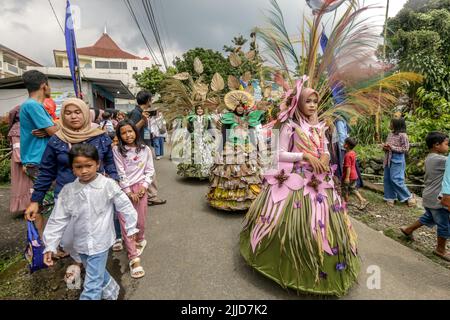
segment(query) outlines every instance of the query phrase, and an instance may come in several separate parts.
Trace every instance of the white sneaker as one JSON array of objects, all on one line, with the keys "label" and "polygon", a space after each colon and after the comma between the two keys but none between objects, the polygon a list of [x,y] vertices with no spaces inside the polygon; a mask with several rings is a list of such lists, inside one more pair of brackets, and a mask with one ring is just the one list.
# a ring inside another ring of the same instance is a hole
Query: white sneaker
[{"label": "white sneaker", "polygon": [[161,157],[156,157],[156,160],[161,160],[163,158]]}]

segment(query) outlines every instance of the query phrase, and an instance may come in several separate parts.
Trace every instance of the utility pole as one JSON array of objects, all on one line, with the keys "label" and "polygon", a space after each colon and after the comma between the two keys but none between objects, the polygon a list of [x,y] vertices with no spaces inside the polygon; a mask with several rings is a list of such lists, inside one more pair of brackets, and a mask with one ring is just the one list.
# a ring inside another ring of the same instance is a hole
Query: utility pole
[{"label": "utility pole", "polygon": [[[380,84],[379,94],[379,98],[378,109],[375,117],[376,125],[376,140],[379,144],[381,141],[381,86]],[[387,25],[389,10],[390,0],[387,0],[386,10],[385,21],[384,29],[383,48],[383,62],[386,61],[386,47],[387,29]]]}]

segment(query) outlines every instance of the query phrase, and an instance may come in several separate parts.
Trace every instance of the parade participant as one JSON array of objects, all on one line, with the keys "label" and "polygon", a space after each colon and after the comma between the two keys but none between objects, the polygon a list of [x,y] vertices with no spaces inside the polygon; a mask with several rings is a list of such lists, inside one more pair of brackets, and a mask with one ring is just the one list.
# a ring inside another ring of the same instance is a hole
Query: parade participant
[{"label": "parade participant", "polygon": [[148,91],[143,90],[139,92],[136,97],[137,105],[134,110],[131,111],[128,118],[135,124],[139,131],[139,135],[145,139],[145,135],[144,133],[145,129],[148,129],[148,124],[149,112],[148,112],[151,107],[152,99],[152,94]]},{"label": "parade participant", "polygon": [[159,112],[157,108],[153,108],[149,111],[152,113],[150,117],[148,126],[150,130],[151,138],[152,145],[154,149],[156,157],[156,160],[161,160],[164,155],[164,148],[165,138],[167,134],[166,122],[161,112]]},{"label": "parade participant", "polygon": [[450,236],[450,212],[447,207],[438,201],[442,188],[446,166],[448,150],[449,136],[441,132],[430,132],[425,139],[429,152],[425,160],[425,187],[422,194],[422,202],[425,212],[416,222],[409,226],[400,228],[402,233],[411,240],[414,240],[413,235],[415,231],[423,226],[431,228],[437,225],[437,245],[433,253],[446,261],[450,261],[450,254],[447,253],[446,244]]},{"label": "parade participant", "polygon": [[183,159],[178,165],[178,175],[183,177],[205,179],[209,178],[211,168],[214,163],[215,147],[215,141],[209,130],[212,130],[212,124],[209,115],[205,114],[205,110],[203,106],[200,105],[195,107],[195,112],[187,117],[187,129],[190,134],[184,141],[181,158]]},{"label": "parade participant", "polygon": [[12,149],[11,162],[11,181],[10,212],[13,213],[24,212],[30,203],[30,191],[33,187],[33,183],[24,172],[20,156],[20,121],[19,117],[20,109],[19,105],[9,112],[9,120],[8,139]]},{"label": "parade participant", "polygon": [[343,165],[342,188],[342,195],[346,203],[348,204],[350,199],[350,195],[353,194],[357,197],[360,202],[358,209],[362,210],[366,208],[369,203],[360,193],[357,186],[358,177],[357,168],[357,155],[354,149],[357,145],[357,140],[353,138],[349,137],[344,141],[344,147],[346,151],[344,158]]},{"label": "parade participant", "polygon": [[44,107],[51,117],[52,117],[53,121],[57,121],[59,119],[56,114],[57,105],[56,105],[55,101],[51,98],[46,98],[43,103]]},{"label": "parade participant", "polygon": [[391,120],[391,130],[392,130],[383,146],[383,151],[385,151],[384,168],[384,199],[389,206],[394,206],[396,199],[401,203],[407,203],[409,207],[416,207],[416,200],[414,195],[410,193],[405,183],[406,158],[405,155],[409,150],[409,140],[406,131],[406,124],[405,119],[400,117]]},{"label": "parade participant", "polygon": [[[118,146],[113,148],[114,157],[120,180],[120,186],[130,199],[138,214],[138,219],[137,226],[139,232],[134,239],[123,237],[128,254],[131,277],[136,279],[144,277],[145,273],[141,265],[139,256],[141,255],[147,244],[145,237],[145,228],[147,212],[147,190],[151,183],[155,172],[153,162],[153,156],[149,147],[145,145],[142,139],[139,135],[138,130],[132,121],[126,120],[119,123],[117,130],[117,135],[119,142]],[[118,216],[121,224],[122,234],[125,234],[126,228],[125,218],[119,212]]]},{"label": "parade participant", "polygon": [[222,154],[218,154],[211,170],[210,183],[210,188],[207,198],[210,205],[216,209],[228,211],[238,211],[247,210],[260,191],[262,180],[259,163],[256,136],[254,128],[260,124],[264,118],[264,111],[258,110],[248,113],[248,109],[254,106],[254,99],[251,94],[244,91],[232,91],[225,96],[225,103],[227,107],[231,112],[225,113],[221,118],[224,148]]},{"label": "parade participant", "polygon": [[45,228],[43,240],[46,247],[45,251],[44,262],[49,267],[53,266],[52,253],[55,253],[65,231],[70,224],[73,230],[72,246],[81,259],[86,271],[83,290],[79,300],[117,300],[120,289],[119,285],[110,275],[106,269],[109,251],[115,241],[114,222],[113,224],[114,207],[121,212],[125,224],[126,236],[131,237],[139,231],[136,227],[137,214],[130,201],[115,181],[98,174],[100,167],[100,159],[97,148],[89,144],[78,144],[72,147],[68,155],[69,166],[73,168],[73,173],[79,179],[64,186],[60,193],[55,209]]},{"label": "parade participant", "polygon": [[[394,105],[403,89],[404,81],[419,83],[422,79],[419,74],[398,72],[386,77],[385,69],[368,67],[373,58],[374,41],[378,36],[371,23],[363,16],[373,7],[361,5],[358,0],[352,0],[340,19],[334,20],[327,33],[322,27],[327,13],[335,9],[331,1],[324,1],[320,7],[313,11],[313,19],[302,26],[301,44],[303,53],[300,58],[290,46],[292,39],[288,38],[282,14],[276,2],[272,4],[273,9],[270,13],[269,27],[259,29],[271,57],[280,68],[273,79],[286,91],[275,128],[279,130],[278,162],[272,170],[265,172],[265,187],[249,209],[240,239],[240,252],[250,266],[284,287],[307,293],[340,296],[345,295],[357,279],[360,268],[355,231],[352,227],[345,204],[340,195],[334,177],[335,166],[330,166],[328,131],[327,125],[334,123],[340,113],[357,118],[374,114],[382,109],[386,110]],[[296,80],[290,76],[302,69],[307,74]],[[333,96],[338,88],[342,88],[341,101],[335,101]],[[295,69],[291,68],[287,61],[296,61]],[[332,35],[329,40],[325,33]]]},{"label": "parade participant", "polygon": [[[56,182],[54,193],[54,199],[56,200],[61,189],[67,184],[73,182],[76,178],[71,169],[69,162],[69,151],[74,145],[86,143],[94,146],[98,149],[101,163],[100,172],[106,174],[115,180],[119,180],[114,162],[111,146],[112,142],[105,132],[99,129],[92,128],[88,106],[82,100],[75,98],[71,98],[66,100],[63,104],[61,111],[60,130],[50,140],[45,150],[39,170],[39,175],[34,185],[34,191],[31,198],[31,203],[26,211],[26,217],[30,222],[42,217],[39,213],[39,207],[43,202],[53,183]],[[44,215],[47,217],[52,212],[49,209]]]},{"label": "parade participant", "polygon": [[282,125],[280,131],[280,144],[278,152],[278,170],[271,170],[264,175],[266,183],[262,192],[254,202],[247,215],[244,229],[241,234],[240,247],[241,253],[248,264],[266,276],[283,286],[308,293],[342,296],[356,280],[360,266],[356,245],[356,235],[353,230],[344,204],[335,188],[329,163],[328,142],[325,136],[326,128],[325,123],[318,120],[319,95],[314,89],[303,87],[307,77],[297,82],[296,90],[286,98],[280,118]]},{"label": "parade participant", "polygon": [[[58,128],[55,124],[43,105],[45,99],[50,98],[51,92],[47,76],[40,72],[35,70],[31,70],[24,73],[22,77],[29,94],[29,99],[21,105],[19,117],[20,119],[20,155],[22,164],[25,172],[30,179],[35,182],[38,176],[42,163],[43,155],[51,136],[57,132]],[[40,215],[33,219],[41,235],[43,230],[44,221]],[[47,207],[40,208],[45,214],[49,214],[51,208]],[[47,198],[51,197],[51,193],[48,193]],[[50,187],[45,191],[49,191]],[[42,197],[44,199],[45,193]]]},{"label": "parade participant", "polygon": [[[139,92],[136,97],[137,105],[135,109],[131,112],[129,116],[129,120],[133,121],[139,131],[139,136],[143,137],[143,138],[146,143],[151,141],[150,129],[148,124],[150,116],[149,112],[151,108],[152,102],[152,94],[148,91],[143,90]],[[163,205],[167,203],[167,201],[163,200],[158,197],[158,190],[156,182],[156,177],[154,177],[153,181],[148,190],[148,206]],[[149,142],[147,145],[150,146]]]},{"label": "parade participant", "polygon": [[115,126],[112,119],[112,115],[108,112],[105,112],[102,117],[103,119],[99,126],[104,132],[106,132],[109,137],[113,140],[115,136]]},{"label": "parade participant", "polygon": [[187,117],[191,111],[188,109],[183,110],[183,114],[176,117],[172,124],[172,132],[170,140],[171,148],[170,160],[176,163],[180,162],[180,158],[182,158],[183,154],[183,150],[185,145],[185,141],[190,137],[189,131],[187,129]]}]

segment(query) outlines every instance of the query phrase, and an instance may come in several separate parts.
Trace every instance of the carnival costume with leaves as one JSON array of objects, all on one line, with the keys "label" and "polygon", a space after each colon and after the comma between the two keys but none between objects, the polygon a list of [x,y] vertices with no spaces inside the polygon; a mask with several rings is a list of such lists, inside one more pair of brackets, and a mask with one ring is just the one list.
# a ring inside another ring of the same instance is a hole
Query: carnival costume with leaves
[{"label": "carnival costume with leaves", "polygon": [[231,211],[236,211],[247,210],[260,191],[262,180],[258,156],[257,139],[254,128],[260,124],[264,118],[264,111],[257,110],[239,115],[233,111],[240,105],[253,107],[254,99],[249,93],[242,91],[231,91],[225,98],[225,103],[231,112],[224,114],[221,119],[224,145],[223,152],[216,157],[216,161],[211,170],[210,185],[210,190],[207,196],[208,201],[211,206],[220,210]]},{"label": "carnival costume with leaves", "polygon": [[[348,78],[349,74],[343,71],[364,56],[365,50],[372,47],[364,41],[373,38],[368,26],[356,19],[368,7],[360,7],[357,0],[348,0],[348,7],[343,16],[333,27],[328,46],[321,59],[317,59],[321,30],[321,20],[334,1],[323,1],[323,5],[314,11],[314,21],[308,21],[310,37],[302,33],[303,54],[301,60],[293,55],[294,48],[283,23],[283,17],[277,2],[273,0],[275,18],[271,20],[273,24],[280,23],[276,28],[261,31],[266,43],[272,49],[282,70],[276,73],[275,80],[287,90],[276,127],[280,129],[278,157],[278,164],[274,169],[266,172],[264,188],[249,210],[245,220],[245,226],[240,236],[240,251],[247,263],[262,274],[284,287],[311,294],[341,296],[346,294],[356,280],[360,269],[360,262],[357,252],[357,238],[348,215],[346,205],[340,195],[333,179],[334,168],[322,174],[314,173],[309,162],[305,161],[304,155],[319,158],[328,153],[328,142],[326,136],[327,126],[336,111],[359,115],[368,114],[381,102],[382,107],[395,100],[393,93],[399,91],[400,80],[418,80],[417,74],[398,74],[375,82],[364,88],[358,87]],[[303,106],[311,95],[319,96],[321,113],[318,121],[309,122],[300,113],[298,106]],[[298,65],[297,71],[304,69],[309,75],[293,82],[284,50],[303,63]],[[345,88],[345,96],[336,107],[331,93],[337,84]],[[366,79],[370,81],[368,74],[362,74]]]},{"label": "carnival costume with leaves", "polygon": [[[220,92],[226,87],[223,79],[218,72],[213,77],[210,85],[204,84],[202,75],[204,70],[202,62],[197,58],[194,61],[194,69],[198,76],[196,80],[188,73],[180,73],[163,82],[161,94],[163,103],[168,117],[180,117],[180,114],[186,109],[191,110],[191,114],[183,118],[180,126],[173,131],[173,137],[171,160],[177,164],[178,175],[184,177],[204,179],[209,178],[209,173],[214,161],[215,152],[216,152],[215,126],[208,112],[217,109],[221,104],[221,97]],[[197,115],[196,111],[199,107],[203,108],[205,114],[201,116]],[[188,82],[186,85],[184,81]]]},{"label": "carnival costume with leaves", "polygon": [[214,163],[214,157],[216,149],[215,139],[210,130],[213,130],[212,122],[208,114],[200,116],[196,114],[192,114],[187,117],[187,129],[189,133],[183,144],[182,157],[182,162],[178,166],[178,175],[184,177],[204,179],[209,179],[211,167]]}]

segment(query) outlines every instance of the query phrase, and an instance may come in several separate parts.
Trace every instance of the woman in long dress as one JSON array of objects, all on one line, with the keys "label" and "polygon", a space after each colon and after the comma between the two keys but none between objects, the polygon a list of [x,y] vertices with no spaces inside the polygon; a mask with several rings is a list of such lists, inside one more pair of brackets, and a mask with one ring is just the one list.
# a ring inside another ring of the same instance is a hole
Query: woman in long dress
[{"label": "woman in long dress", "polygon": [[346,206],[334,185],[327,140],[325,134],[327,129],[324,122],[319,122],[317,113],[319,101],[319,95],[315,90],[303,87],[303,82],[299,81],[296,89],[292,95],[287,98],[285,111],[280,114],[281,123],[278,156],[278,169],[269,171],[265,175],[265,185],[261,193],[250,208],[246,218],[246,224],[240,236],[240,251],[247,263],[261,273],[284,287],[312,294],[343,296],[356,280],[360,267],[360,261],[357,254],[356,237],[348,215]]},{"label": "woman in long dress", "polygon": [[31,191],[33,187],[33,181],[24,173],[20,155],[20,120],[19,118],[20,106],[18,106],[9,113],[9,119],[10,127],[8,131],[8,137],[11,147],[12,145],[11,166],[11,185],[10,208],[10,213],[23,213],[30,203]]},{"label": "woman in long dress", "polygon": [[209,204],[216,209],[227,211],[240,211],[247,210],[260,192],[262,183],[262,179],[257,146],[257,134],[255,128],[260,125],[264,118],[264,112],[259,110],[248,112],[249,108],[253,107],[254,101],[253,97],[245,91],[232,91],[224,98],[228,108],[231,112],[224,114],[221,119],[223,135],[224,148],[223,153],[218,155],[214,165],[211,170],[210,185],[210,190],[207,196]]},{"label": "woman in long dress", "polygon": [[215,141],[213,136],[210,131],[212,128],[212,122],[209,116],[205,114],[205,110],[203,106],[195,106],[195,112],[187,117],[187,129],[189,134],[184,141],[182,153],[182,163],[178,164],[178,175],[188,178],[209,179],[211,167],[214,163],[215,147]]}]

